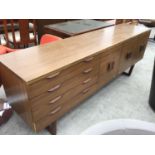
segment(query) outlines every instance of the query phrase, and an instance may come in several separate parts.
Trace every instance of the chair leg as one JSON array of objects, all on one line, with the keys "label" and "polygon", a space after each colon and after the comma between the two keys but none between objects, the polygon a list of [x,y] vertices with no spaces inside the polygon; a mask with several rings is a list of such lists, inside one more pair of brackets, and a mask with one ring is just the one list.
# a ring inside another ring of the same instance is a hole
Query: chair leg
[{"label": "chair leg", "polygon": [[123,75],[130,76],[131,75],[135,65],[132,65],[130,68],[128,73],[124,72],[123,71]]},{"label": "chair leg", "polygon": [[54,122],[52,124],[47,127],[47,131],[48,130],[50,134],[55,135],[56,135],[57,131],[57,127],[56,129],[57,124],[58,123]]}]

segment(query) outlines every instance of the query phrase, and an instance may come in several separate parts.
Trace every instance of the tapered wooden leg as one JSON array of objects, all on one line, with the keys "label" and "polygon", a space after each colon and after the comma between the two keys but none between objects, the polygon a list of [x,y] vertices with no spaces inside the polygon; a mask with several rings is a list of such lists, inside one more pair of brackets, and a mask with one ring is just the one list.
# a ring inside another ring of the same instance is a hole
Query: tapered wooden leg
[{"label": "tapered wooden leg", "polygon": [[47,127],[47,130],[51,133],[49,134],[56,135],[57,131],[56,124],[56,122],[53,122],[52,124]]}]

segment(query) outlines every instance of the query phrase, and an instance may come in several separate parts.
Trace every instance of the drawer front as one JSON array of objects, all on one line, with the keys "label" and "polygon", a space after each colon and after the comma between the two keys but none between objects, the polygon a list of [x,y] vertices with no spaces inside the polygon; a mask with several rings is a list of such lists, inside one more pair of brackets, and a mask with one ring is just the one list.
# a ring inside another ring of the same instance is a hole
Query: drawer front
[{"label": "drawer front", "polygon": [[134,64],[135,55],[137,48],[137,37],[136,37],[134,38],[133,38],[124,42],[123,45],[121,56],[120,63],[119,73],[121,73],[130,67]]},{"label": "drawer front", "polygon": [[37,96],[45,92],[51,88],[49,87],[55,87],[53,86],[60,84],[58,83],[63,83],[65,81],[74,77],[79,74],[86,74],[90,72],[92,72],[91,69],[92,67],[92,70],[96,69],[98,65],[98,56],[93,56],[88,58],[87,58],[83,60],[83,61],[68,68],[61,71],[56,72],[47,76],[41,80],[29,86],[29,98],[32,98]]},{"label": "drawer front", "polygon": [[95,84],[88,88],[84,89],[77,95],[71,99],[67,102],[63,102],[65,103],[63,104],[52,111],[46,116],[40,120],[35,123],[36,130],[39,131],[45,128],[50,125],[50,124],[58,119],[62,116],[67,112],[77,105],[82,101],[94,93],[97,89],[97,85]]},{"label": "drawer front", "polygon": [[109,53],[111,54],[103,56],[102,56],[100,65],[99,78],[99,83],[101,86],[107,83],[113,79],[114,78],[115,78],[118,73],[119,65],[120,57],[121,53],[121,49],[122,49],[121,45],[116,47],[115,47],[111,49],[109,49]]},{"label": "drawer front", "polygon": [[53,110],[60,106],[62,106],[62,104],[66,102],[69,103],[71,98],[72,98],[82,91],[84,89],[85,89],[90,86],[97,82],[97,76],[96,76],[86,79],[84,84],[82,80],[76,87],[75,87],[71,89],[63,94],[57,95],[56,94],[52,95],[48,93],[46,93],[40,96],[33,99],[31,103],[32,107],[32,112],[34,121],[40,120],[40,119],[48,114]]},{"label": "drawer front", "polygon": [[[95,66],[92,66],[82,71],[81,74],[76,75],[76,76],[63,82],[59,82],[49,85],[41,86],[42,89],[44,89],[44,92],[36,97],[35,97],[30,100],[34,100],[36,99],[40,96],[48,94],[52,97],[58,96],[75,87],[81,83],[87,83],[87,79],[89,83],[89,79],[90,79],[98,74],[98,65]],[[34,102],[31,103],[34,104]]]},{"label": "drawer front", "polygon": [[151,32],[146,32],[146,33],[139,35],[138,38],[137,49],[135,53],[135,58],[134,56],[135,60],[134,61],[136,62],[143,58],[144,54],[147,44],[150,33]]}]

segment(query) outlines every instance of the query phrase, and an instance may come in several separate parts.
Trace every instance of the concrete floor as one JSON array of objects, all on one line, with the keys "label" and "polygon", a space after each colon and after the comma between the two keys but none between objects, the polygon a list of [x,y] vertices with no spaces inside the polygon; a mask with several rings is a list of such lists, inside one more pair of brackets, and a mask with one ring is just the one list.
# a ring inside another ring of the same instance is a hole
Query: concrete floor
[{"label": "concrete floor", "polygon": [[[120,118],[124,118],[137,119],[151,122],[155,122],[155,114],[149,106],[148,101],[152,75],[153,65],[155,53],[155,43],[149,42],[146,51],[145,55],[143,60],[136,64],[132,76],[128,77],[124,76],[120,76],[109,84],[104,88],[99,91],[93,96],[84,102],[79,106],[68,113],[58,121],[58,130],[57,134],[67,135],[72,134],[79,134],[87,128],[96,123],[103,121]],[[6,135],[15,134],[35,134],[21,119],[15,112],[13,116],[7,123],[0,127],[0,134],[8,134]],[[0,97],[4,97],[4,92],[1,87],[0,93]],[[37,134],[50,134],[45,130]]]}]

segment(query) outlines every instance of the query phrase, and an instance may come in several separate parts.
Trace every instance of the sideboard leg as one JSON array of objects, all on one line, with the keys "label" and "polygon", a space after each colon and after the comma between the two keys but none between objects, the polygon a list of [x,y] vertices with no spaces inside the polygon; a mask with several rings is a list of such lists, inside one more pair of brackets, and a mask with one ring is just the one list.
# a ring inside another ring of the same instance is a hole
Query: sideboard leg
[{"label": "sideboard leg", "polygon": [[131,75],[135,65],[132,65],[130,68],[128,73],[124,72],[123,71],[123,75],[130,76]]},{"label": "sideboard leg", "polygon": [[47,130],[51,133],[49,134],[56,135],[57,130],[56,127],[57,123],[55,122],[52,123],[52,124],[47,127]]}]

